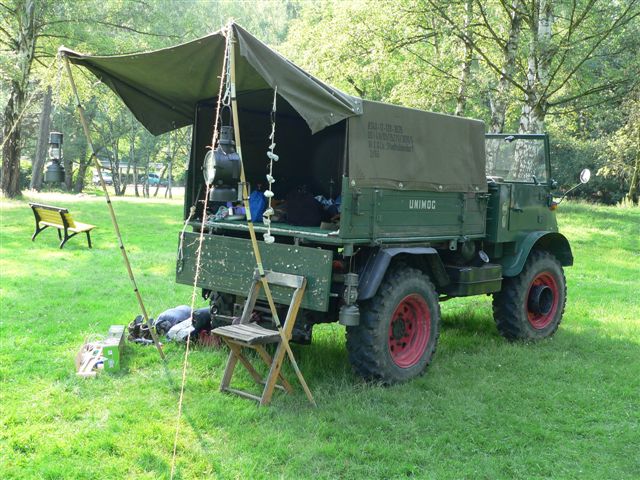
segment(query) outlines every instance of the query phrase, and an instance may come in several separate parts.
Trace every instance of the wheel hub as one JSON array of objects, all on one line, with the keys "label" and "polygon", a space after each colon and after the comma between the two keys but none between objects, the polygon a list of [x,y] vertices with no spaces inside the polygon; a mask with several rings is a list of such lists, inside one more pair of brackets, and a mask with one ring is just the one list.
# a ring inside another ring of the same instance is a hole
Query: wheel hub
[{"label": "wheel hub", "polygon": [[411,294],[401,300],[393,313],[389,327],[388,345],[392,360],[398,366],[402,368],[408,368],[419,362],[426,349],[430,335],[430,312],[427,304],[423,297],[417,294]]},{"label": "wheel hub", "polygon": [[549,272],[540,272],[533,280],[528,291],[526,309],[529,322],[535,329],[543,329],[549,325],[553,320],[557,312],[559,301],[559,293],[558,284],[554,276]]},{"label": "wheel hub", "polygon": [[546,285],[535,285],[530,289],[528,304],[529,311],[535,314],[544,315],[548,314],[551,310],[553,306],[553,301],[554,299],[552,290]]},{"label": "wheel hub", "polygon": [[392,338],[395,340],[400,340],[404,337],[406,332],[405,323],[401,316],[400,316],[392,321]]}]

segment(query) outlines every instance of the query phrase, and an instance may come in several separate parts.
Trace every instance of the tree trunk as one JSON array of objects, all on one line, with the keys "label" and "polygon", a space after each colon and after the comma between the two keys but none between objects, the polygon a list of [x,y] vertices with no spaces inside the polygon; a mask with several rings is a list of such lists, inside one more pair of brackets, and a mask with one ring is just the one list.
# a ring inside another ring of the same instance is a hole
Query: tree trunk
[{"label": "tree trunk", "polygon": [[132,181],[134,185],[134,189],[137,197],[137,174],[136,170],[137,162],[135,152],[136,130],[136,122],[132,114],[131,117],[131,130],[130,147],[129,164],[127,170],[127,178],[128,176],[130,167],[133,167],[133,177]]},{"label": "tree trunk", "polygon": [[159,180],[154,193],[154,197],[157,197],[161,183],[167,170],[167,166],[165,165],[163,168],[159,177]]},{"label": "tree trunk", "polygon": [[52,105],[52,89],[48,85],[44,98],[41,116],[40,117],[38,139],[35,156],[32,167],[32,175],[30,183],[30,189],[39,191],[42,187],[44,167],[47,159],[48,147],[48,139],[50,128]]},{"label": "tree trunk", "polygon": [[130,173],[131,165],[130,161],[127,165],[127,169],[125,173],[124,180],[122,183],[121,187],[122,191],[122,195],[126,195],[126,189],[128,185],[128,181]]},{"label": "tree trunk", "polygon": [[3,157],[2,170],[1,188],[5,195],[11,198],[16,197],[21,194],[20,185],[20,135],[21,133],[19,125],[14,128],[13,127],[18,121],[19,110],[24,101],[24,93],[18,85],[18,82],[12,82],[12,92],[4,112],[4,117],[5,123],[3,131],[4,146],[2,152]]},{"label": "tree trunk", "polygon": [[145,198],[149,198],[149,175],[148,177],[149,171],[149,158],[147,158],[147,162],[145,166],[145,181],[143,187],[143,195]]},{"label": "tree trunk", "polygon": [[637,134],[636,157],[628,195],[628,200],[632,202],[633,204],[638,205],[639,200],[638,191],[638,185],[640,181],[640,123],[637,127]]},{"label": "tree trunk", "polygon": [[517,52],[519,44],[522,19],[522,10],[521,0],[514,0],[511,5],[512,9],[510,16],[509,36],[502,51],[503,55],[501,74],[497,87],[495,95],[490,99],[491,117],[490,124],[490,132],[495,133],[501,133],[504,131],[506,116],[506,111],[509,103],[510,85],[509,78],[512,78],[515,72]]},{"label": "tree trunk", "polygon": [[85,156],[85,160],[80,160],[75,183],[74,190],[75,193],[81,193],[84,188],[84,181],[87,170],[92,160],[92,155],[88,153]]},{"label": "tree trunk", "polygon": [[139,182],[138,175],[138,171],[137,160],[136,160],[133,167],[133,174],[134,192],[136,197],[140,196],[138,188],[138,180]]},{"label": "tree trunk", "polygon": [[553,18],[553,5],[552,0],[535,0],[533,6],[533,13],[531,21],[531,39],[528,62],[525,103],[522,109],[519,131],[523,133],[544,133],[544,121],[548,107],[548,100],[545,95],[549,80],[549,70],[552,56],[551,45]]},{"label": "tree trunk", "polygon": [[65,189],[69,192],[71,192],[73,187],[73,164],[72,159],[68,157],[63,158],[63,163],[65,171],[65,179],[64,181],[65,185]]},{"label": "tree trunk", "polygon": [[35,0],[25,0],[22,8],[16,8],[21,27],[18,33],[13,52],[16,54],[18,75],[16,79],[11,82],[11,89],[8,101],[4,111],[3,145],[2,154],[2,177],[0,181],[0,188],[8,198],[20,195],[20,149],[21,127],[20,123],[25,103],[26,92],[36,44],[35,9]]},{"label": "tree trunk", "polygon": [[[545,93],[549,80],[549,69],[552,57],[551,42],[553,19],[553,7],[552,0],[534,0],[531,20],[531,36],[528,61],[525,102],[522,108],[519,125],[519,133],[544,133],[544,122],[548,108],[548,100]],[[515,161],[510,173],[510,178],[522,180],[530,180],[534,174],[536,152],[527,144],[523,143],[516,148]]]},{"label": "tree trunk", "polygon": [[119,163],[119,139],[117,138],[112,141],[113,150],[113,154],[110,158],[111,167],[112,179],[114,190],[116,196],[121,196],[121,183]]},{"label": "tree trunk", "polygon": [[167,195],[170,199],[174,198],[172,196],[172,163],[173,163],[170,159],[168,164],[167,179],[168,182],[167,185],[165,192],[165,198],[167,198]]},{"label": "tree trunk", "polygon": [[463,116],[466,105],[467,95],[466,89],[467,90],[471,69],[471,64],[473,59],[472,34],[471,24],[473,19],[473,0],[466,0],[465,12],[464,29],[466,38],[464,44],[464,53],[461,74],[458,91],[455,113],[456,116]]}]

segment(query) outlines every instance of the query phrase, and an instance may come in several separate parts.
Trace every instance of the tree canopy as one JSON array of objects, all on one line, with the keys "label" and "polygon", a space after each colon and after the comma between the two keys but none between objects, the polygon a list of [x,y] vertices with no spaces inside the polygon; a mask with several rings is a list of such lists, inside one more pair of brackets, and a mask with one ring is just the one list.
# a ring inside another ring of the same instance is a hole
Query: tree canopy
[{"label": "tree canopy", "polygon": [[[67,162],[67,188],[81,190],[88,173],[89,158],[66,83],[57,65],[51,66],[61,43],[77,51],[105,54],[126,53],[170,46],[216,31],[230,18],[313,74],[347,92],[368,99],[482,119],[490,132],[550,132],[552,142],[556,180],[570,185],[581,167],[591,167],[598,175],[583,193],[596,201],[617,202],[627,193],[637,200],[639,132],[637,115],[640,65],[640,2],[636,0],[450,0],[401,0],[386,5],[374,0],[309,2],[293,0],[260,2],[159,0],[155,1],[88,1],[0,0],[0,103],[2,107],[2,191],[15,196],[24,187],[31,168],[43,169],[42,132],[48,101],[52,110],[49,130],[64,130]],[[101,157],[117,170],[123,161],[137,174],[164,167],[178,181],[184,169],[189,147],[188,131],[152,138],[107,89],[86,74],[77,78]],[[118,193],[127,180],[118,178],[113,180]],[[37,171],[31,186],[39,188]]]}]

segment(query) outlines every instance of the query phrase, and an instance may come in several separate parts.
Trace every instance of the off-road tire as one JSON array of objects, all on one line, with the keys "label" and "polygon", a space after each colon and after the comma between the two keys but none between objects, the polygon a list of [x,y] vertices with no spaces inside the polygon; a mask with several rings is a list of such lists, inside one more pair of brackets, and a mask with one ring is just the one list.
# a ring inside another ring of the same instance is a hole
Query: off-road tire
[{"label": "off-road tire", "polygon": [[[434,355],[439,334],[440,318],[440,308],[436,291],[428,277],[419,270],[401,265],[388,271],[375,296],[371,299],[361,303],[360,325],[346,328],[347,348],[350,361],[356,373],[368,380],[389,384],[400,383],[423,374]],[[408,347],[398,347],[398,343],[406,337],[396,338],[403,332],[411,338]],[[402,323],[400,334],[392,330],[393,319]],[[408,307],[415,307],[406,315],[413,319],[405,322],[402,312]],[[398,353],[403,348],[409,356],[404,358]],[[428,315],[423,315],[419,313],[427,311]]]},{"label": "off-road tire", "polygon": [[[550,252],[539,250],[533,250],[519,275],[503,279],[501,291],[493,294],[493,316],[500,334],[509,340],[513,341],[522,340],[526,341],[543,339],[551,336],[556,332],[563,316],[566,300],[566,281],[563,269],[558,260]],[[553,299],[551,309],[547,314],[531,311],[529,304],[530,289],[535,285],[547,286],[553,295]]]}]

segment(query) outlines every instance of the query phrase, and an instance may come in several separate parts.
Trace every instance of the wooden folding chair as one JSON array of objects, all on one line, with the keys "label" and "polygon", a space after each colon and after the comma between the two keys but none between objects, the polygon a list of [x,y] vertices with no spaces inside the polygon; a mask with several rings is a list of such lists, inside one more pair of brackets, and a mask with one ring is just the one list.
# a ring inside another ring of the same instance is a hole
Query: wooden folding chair
[{"label": "wooden folding chair", "polygon": [[[220,391],[233,393],[243,397],[256,401],[261,405],[269,405],[275,388],[291,393],[292,387],[283,376],[281,370],[286,353],[288,354],[297,376],[310,402],[315,406],[315,402],[293,356],[289,342],[306,286],[306,280],[303,276],[266,271],[263,279],[256,270],[252,284],[239,324],[214,328],[213,333],[221,337],[229,347],[230,352],[220,387]],[[276,317],[277,331],[259,326],[255,323],[249,323],[259,293],[264,280],[271,284],[290,288],[294,290],[284,324],[280,325]],[[230,385],[238,360],[245,367],[256,383],[264,386],[260,396],[231,387]],[[255,350],[269,369],[269,373],[265,379],[260,375],[243,352],[244,347]],[[271,343],[279,343],[275,353],[272,359],[264,346]]]}]

